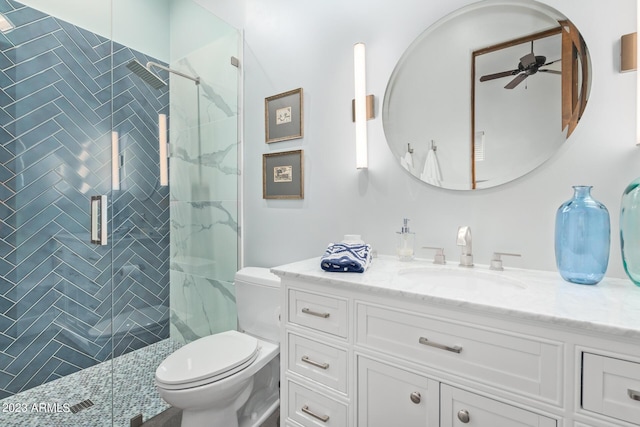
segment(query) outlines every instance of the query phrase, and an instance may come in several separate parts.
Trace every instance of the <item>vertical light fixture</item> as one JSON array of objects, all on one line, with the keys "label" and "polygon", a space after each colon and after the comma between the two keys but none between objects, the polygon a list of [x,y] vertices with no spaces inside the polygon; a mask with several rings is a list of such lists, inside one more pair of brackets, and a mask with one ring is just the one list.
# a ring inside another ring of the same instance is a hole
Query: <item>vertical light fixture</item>
[{"label": "vertical light fixture", "polygon": [[168,158],[167,135],[167,118],[166,114],[159,114],[158,125],[159,123],[159,160],[160,182],[160,186],[168,186]]},{"label": "vertical light fixture", "polygon": [[112,190],[120,190],[120,166],[119,141],[119,133],[116,131],[112,131],[111,139],[112,147]]},{"label": "vertical light fixture", "polygon": [[354,118],[356,129],[356,167],[359,169],[366,169],[368,166],[367,141],[367,116],[366,73],[365,46],[363,43],[356,43],[354,46],[354,78],[355,88],[354,111]]}]

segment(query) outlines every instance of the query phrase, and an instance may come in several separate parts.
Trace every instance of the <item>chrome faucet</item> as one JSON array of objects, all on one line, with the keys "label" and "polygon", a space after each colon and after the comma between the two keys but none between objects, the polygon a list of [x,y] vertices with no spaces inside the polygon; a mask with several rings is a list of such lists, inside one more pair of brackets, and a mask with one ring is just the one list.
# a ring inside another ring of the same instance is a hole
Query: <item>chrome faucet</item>
[{"label": "chrome faucet", "polygon": [[470,227],[466,226],[459,226],[457,234],[457,245],[461,247],[461,251],[460,266],[467,267],[473,267],[472,242],[471,231]]}]

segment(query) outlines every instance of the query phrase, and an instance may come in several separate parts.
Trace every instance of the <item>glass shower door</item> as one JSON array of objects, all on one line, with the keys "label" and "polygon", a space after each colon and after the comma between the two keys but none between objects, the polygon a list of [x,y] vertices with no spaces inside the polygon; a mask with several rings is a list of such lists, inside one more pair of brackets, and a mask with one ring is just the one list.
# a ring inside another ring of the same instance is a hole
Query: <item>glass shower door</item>
[{"label": "glass shower door", "polygon": [[0,0],[0,147],[0,370],[1,426],[111,425],[112,386],[110,364],[103,364],[112,356],[112,341],[103,334],[112,322],[112,266],[107,207],[111,192],[110,144],[111,140],[111,43],[109,38],[15,1]]},{"label": "glass shower door", "polygon": [[193,1],[187,0],[161,2],[144,0],[113,0],[113,128],[118,138],[118,165],[119,189],[113,191],[114,242],[113,247],[113,347],[114,426],[128,426],[131,419],[147,420],[169,407],[155,390],[155,371],[164,358],[184,344],[211,333],[236,328],[235,297],[232,282],[238,263],[238,93],[239,71],[231,62],[231,57],[237,57],[240,44],[239,32]]}]

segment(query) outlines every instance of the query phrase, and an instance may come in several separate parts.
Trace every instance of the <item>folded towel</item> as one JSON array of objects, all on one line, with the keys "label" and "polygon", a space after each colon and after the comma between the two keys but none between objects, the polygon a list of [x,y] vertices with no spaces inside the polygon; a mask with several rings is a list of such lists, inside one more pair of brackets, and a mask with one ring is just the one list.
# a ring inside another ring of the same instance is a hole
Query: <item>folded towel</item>
[{"label": "folded towel", "polygon": [[415,168],[414,170],[413,159],[412,155],[408,150],[403,157],[401,157],[400,161],[402,166],[412,174],[415,174]]},{"label": "folded towel", "polygon": [[441,186],[442,177],[435,151],[432,147],[428,152],[425,162],[423,171],[420,177],[425,182],[437,186]]},{"label": "folded towel", "polygon": [[321,268],[326,271],[335,272],[355,272],[362,273],[367,269],[371,262],[371,246],[367,244],[330,243],[321,259]]}]

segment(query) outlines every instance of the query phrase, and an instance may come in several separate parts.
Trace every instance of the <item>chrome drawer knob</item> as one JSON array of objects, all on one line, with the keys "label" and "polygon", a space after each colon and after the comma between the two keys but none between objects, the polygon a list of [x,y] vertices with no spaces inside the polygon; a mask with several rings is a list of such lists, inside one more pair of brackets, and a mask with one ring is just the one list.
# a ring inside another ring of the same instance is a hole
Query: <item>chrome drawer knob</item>
[{"label": "chrome drawer knob", "polygon": [[459,420],[463,423],[468,423],[470,420],[469,412],[467,410],[463,409],[459,411],[457,415]]},{"label": "chrome drawer knob", "polygon": [[410,398],[413,403],[418,404],[421,402],[421,394],[418,392],[414,392],[410,394]]}]

